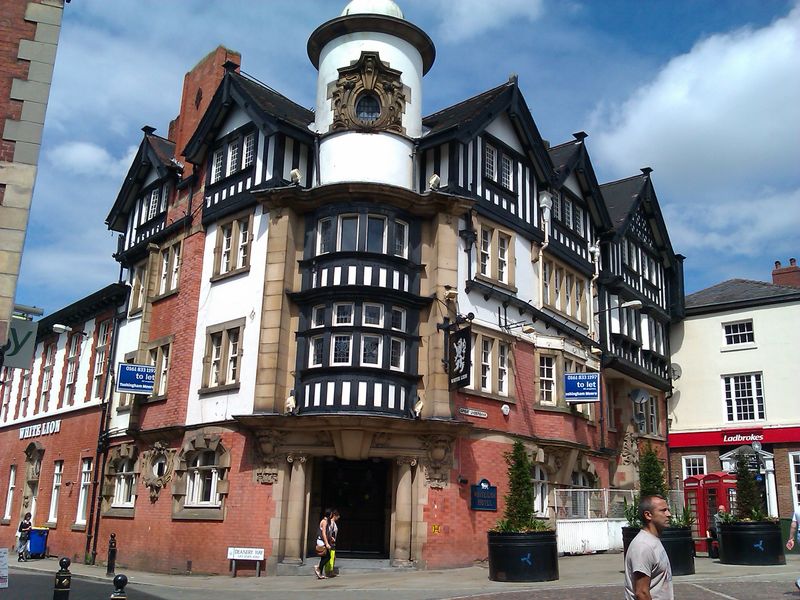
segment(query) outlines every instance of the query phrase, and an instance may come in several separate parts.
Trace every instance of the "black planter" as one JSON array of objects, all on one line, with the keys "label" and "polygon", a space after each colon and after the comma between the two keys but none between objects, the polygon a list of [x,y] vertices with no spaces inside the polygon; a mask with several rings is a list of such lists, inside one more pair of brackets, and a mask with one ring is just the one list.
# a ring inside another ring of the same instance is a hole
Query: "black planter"
[{"label": "black planter", "polygon": [[624,557],[631,542],[636,536],[640,532],[640,527],[622,526],[623,552]]},{"label": "black planter", "polygon": [[525,582],[550,581],[559,579],[557,539],[555,530],[543,532],[519,533],[506,533],[488,532],[489,579],[493,581],[512,582]]},{"label": "black planter", "polygon": [[[688,575],[695,573],[695,554],[693,541],[690,527],[669,527],[663,530],[660,538],[669,559],[673,576]],[[631,542],[639,532],[639,528],[626,526],[622,528],[624,556]]]},{"label": "black planter", "polygon": [[770,521],[742,521],[744,522],[723,523],[719,526],[720,562],[724,564],[747,565],[779,565],[786,564],[780,527],[779,523]]},{"label": "black planter", "polygon": [[660,539],[669,559],[673,576],[690,575],[695,574],[695,551],[691,528],[687,527],[668,527],[662,531]]}]

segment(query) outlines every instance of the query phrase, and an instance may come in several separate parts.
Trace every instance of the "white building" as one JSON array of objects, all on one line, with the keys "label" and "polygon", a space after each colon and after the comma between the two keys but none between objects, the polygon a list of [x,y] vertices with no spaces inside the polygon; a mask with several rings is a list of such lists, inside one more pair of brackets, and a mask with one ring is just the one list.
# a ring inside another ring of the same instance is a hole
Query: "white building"
[{"label": "white building", "polygon": [[800,501],[800,418],[796,383],[793,373],[797,366],[797,351],[800,346],[800,288],[734,278],[687,296],[685,320],[673,328],[671,339],[674,376],[674,392],[670,402],[671,430],[669,440],[674,478],[735,468],[735,449],[757,442],[761,444],[761,483],[767,510],[773,516],[789,517]]}]

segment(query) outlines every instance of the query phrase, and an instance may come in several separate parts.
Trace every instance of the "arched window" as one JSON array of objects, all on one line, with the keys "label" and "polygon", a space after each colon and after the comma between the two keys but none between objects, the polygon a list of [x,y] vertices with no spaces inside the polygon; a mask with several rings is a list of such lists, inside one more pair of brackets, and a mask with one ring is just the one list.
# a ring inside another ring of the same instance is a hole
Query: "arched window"
[{"label": "arched window", "polygon": [[223,477],[224,472],[219,466],[217,453],[212,450],[198,452],[192,456],[189,465],[185,506],[220,506],[220,497],[218,491],[218,483]]},{"label": "arched window", "polygon": [[589,518],[591,492],[592,481],[590,476],[583,472],[573,472],[572,477],[572,487],[577,489],[571,493],[571,516],[575,518]]},{"label": "arched window", "polygon": [[380,103],[377,97],[372,94],[364,94],[359,99],[356,105],[356,114],[358,119],[364,123],[372,123],[380,117],[381,111]]},{"label": "arched window", "polygon": [[534,465],[532,476],[534,488],[534,511],[537,516],[548,517],[548,504],[549,490],[547,473],[543,467],[539,465]]},{"label": "arched window", "polygon": [[128,508],[133,507],[135,500],[135,474],[134,470],[135,462],[133,459],[125,459],[117,462],[115,473],[115,483],[112,507],[119,507]]}]

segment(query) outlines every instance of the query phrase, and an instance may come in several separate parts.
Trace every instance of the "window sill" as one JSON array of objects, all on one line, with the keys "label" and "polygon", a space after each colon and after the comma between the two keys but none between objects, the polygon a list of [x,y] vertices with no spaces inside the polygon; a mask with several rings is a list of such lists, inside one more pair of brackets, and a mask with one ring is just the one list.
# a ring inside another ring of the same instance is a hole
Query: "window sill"
[{"label": "window sill", "polygon": [[55,521],[47,521],[41,526],[50,529],[57,529],[57,522]]},{"label": "window sill", "polygon": [[479,273],[475,273],[474,278],[476,280],[492,286],[500,288],[508,291],[511,293],[515,294],[519,291],[514,285],[507,283],[502,282],[498,280],[488,277]]},{"label": "window sill", "polygon": [[506,396],[490,392],[479,390],[474,390],[466,387],[462,389],[462,393],[477,397],[493,400],[504,403],[512,404],[516,404],[516,399],[510,396]]},{"label": "window sill", "polygon": [[134,512],[134,507],[112,507],[102,514],[104,517],[117,518],[124,518],[133,519],[135,515]]},{"label": "window sill", "polygon": [[167,394],[156,396],[149,396],[139,395],[140,400],[137,402],[141,405],[150,404],[161,402],[167,400]]},{"label": "window sill", "polygon": [[132,318],[137,317],[142,315],[143,311],[143,306],[141,306],[136,308],[129,310],[128,315],[129,318]]},{"label": "window sill", "polygon": [[640,438],[653,440],[658,441],[666,441],[666,437],[659,435],[661,434],[644,433],[640,433],[639,436]]},{"label": "window sill", "polygon": [[222,506],[215,506],[213,507],[185,507],[173,513],[172,518],[175,520],[188,520],[211,521],[224,521],[224,511]]},{"label": "window sill", "polygon": [[534,406],[535,410],[540,411],[550,412],[573,415],[576,413],[572,409],[567,407],[554,404],[544,404],[537,402]]},{"label": "window sill", "polygon": [[0,526],[8,526],[11,524],[11,520],[9,519],[3,519],[1,520],[0,521]]},{"label": "window sill", "polygon": [[251,266],[247,265],[246,266],[231,270],[224,273],[215,274],[211,277],[209,281],[213,283],[223,280],[235,277],[242,274],[249,272]]},{"label": "window sill", "polygon": [[758,348],[757,344],[753,343],[746,343],[742,344],[728,345],[720,347],[720,352],[733,352],[747,350],[756,349]]},{"label": "window sill", "polygon": [[86,531],[86,524],[76,524],[78,523],[71,525],[71,531],[75,531],[84,532]]},{"label": "window sill", "polygon": [[208,387],[200,388],[197,393],[202,396],[205,395],[210,395],[218,393],[233,391],[239,391],[240,385],[237,381],[236,383],[226,384],[213,387]]},{"label": "window sill", "polygon": [[177,295],[179,291],[178,287],[165,292],[157,296],[150,298],[150,302],[154,304],[159,301],[172,296]]},{"label": "window sill", "polygon": [[517,199],[517,193],[512,189],[506,187],[491,177],[484,174],[483,179],[484,185],[488,184],[492,187],[496,188],[500,191],[504,193],[512,196]]}]

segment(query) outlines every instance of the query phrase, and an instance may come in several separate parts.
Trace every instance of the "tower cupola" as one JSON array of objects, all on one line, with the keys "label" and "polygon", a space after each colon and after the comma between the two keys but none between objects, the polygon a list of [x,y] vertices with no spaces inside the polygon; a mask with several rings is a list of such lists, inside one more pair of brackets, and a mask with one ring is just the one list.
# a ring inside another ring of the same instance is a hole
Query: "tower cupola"
[{"label": "tower cupola", "polygon": [[422,78],[432,66],[435,56],[434,44],[424,31],[404,19],[402,11],[393,0],[351,0],[339,16],[321,25],[310,36],[307,47],[309,58],[318,70],[315,129],[321,135],[319,166],[321,184],[347,181],[367,181],[413,188],[413,143],[422,133]]}]

